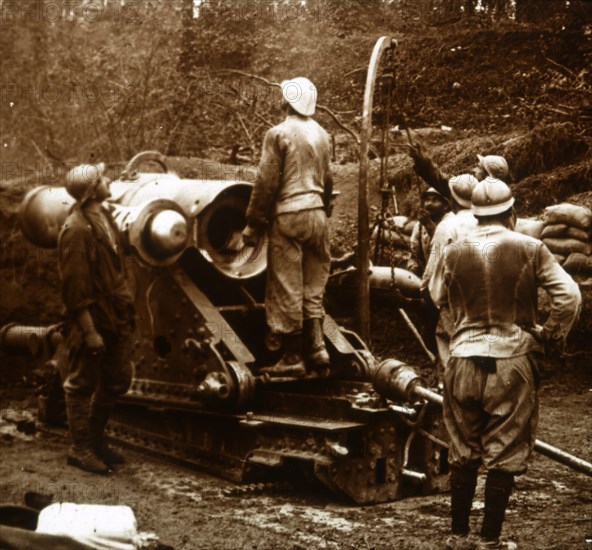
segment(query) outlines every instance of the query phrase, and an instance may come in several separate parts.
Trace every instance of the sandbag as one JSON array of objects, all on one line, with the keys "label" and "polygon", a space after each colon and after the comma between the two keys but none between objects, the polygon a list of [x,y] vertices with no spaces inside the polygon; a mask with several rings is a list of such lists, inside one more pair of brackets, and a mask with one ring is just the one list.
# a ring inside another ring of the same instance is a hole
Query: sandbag
[{"label": "sandbag", "polygon": [[570,238],[574,238],[585,242],[590,240],[589,232],[579,228],[573,227],[568,227],[566,233],[566,237]]},{"label": "sandbag", "polygon": [[541,239],[541,235],[544,227],[544,222],[541,220],[522,218],[518,218],[516,222],[515,231],[532,237],[537,239]]},{"label": "sandbag", "polygon": [[552,224],[548,225],[545,225],[543,229],[541,234],[541,238],[546,238],[565,237],[567,231],[569,226],[565,224]]},{"label": "sandbag", "polygon": [[582,229],[586,231],[590,230],[592,223],[592,211],[583,206],[567,203],[561,203],[561,204],[550,206],[545,209],[543,216],[545,223],[550,225],[555,224],[564,224]]},{"label": "sandbag", "polygon": [[590,243],[584,242],[577,239],[546,238],[544,237],[543,241],[552,253],[558,254],[568,257],[572,252],[577,252],[589,255],[591,254],[591,247]]},{"label": "sandbag", "polygon": [[401,215],[391,216],[391,221],[395,227],[402,229],[404,228],[407,223],[408,223],[409,219],[407,216]]},{"label": "sandbag", "polygon": [[[410,238],[406,235],[400,230],[399,232],[392,230],[384,230],[381,235],[381,237],[388,245],[396,248],[405,249],[409,249],[410,243]],[[378,228],[376,228],[372,235],[372,237],[376,243],[378,236]]]},{"label": "sandbag", "polygon": [[563,266],[565,270],[574,275],[583,275],[587,276],[592,275],[592,256],[576,252],[571,254],[570,254],[564,263]]},{"label": "sandbag", "polygon": [[553,254],[554,258],[558,261],[559,264],[563,264],[566,258],[565,256],[557,254]]}]

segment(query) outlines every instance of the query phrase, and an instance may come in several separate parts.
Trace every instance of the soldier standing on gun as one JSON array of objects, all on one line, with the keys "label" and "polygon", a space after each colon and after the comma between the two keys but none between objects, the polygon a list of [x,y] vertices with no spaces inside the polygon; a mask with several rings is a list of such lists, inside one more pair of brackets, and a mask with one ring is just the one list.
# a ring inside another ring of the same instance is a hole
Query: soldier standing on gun
[{"label": "soldier standing on gun", "polygon": [[[505,513],[516,475],[523,474],[534,446],[538,414],[538,382],[537,355],[543,353],[545,344],[565,339],[579,313],[581,298],[578,286],[559,264],[541,241],[513,231],[515,220],[512,194],[508,186],[499,179],[487,178],[475,186],[472,198],[472,210],[478,221],[478,228],[466,238],[452,245],[443,258],[445,276],[432,289],[432,297],[437,306],[449,306],[453,327],[449,361],[445,368],[443,418],[450,437],[451,504],[452,534],[445,547],[450,550],[515,549],[517,544],[500,540]],[[469,536],[469,517],[476,486],[478,469],[482,464],[487,471],[483,517],[479,540],[475,541]],[[543,287],[552,301],[550,316],[543,327],[537,325],[537,287]]]},{"label": "soldier standing on gun", "polygon": [[[265,230],[269,236],[268,268],[265,299],[267,322],[272,333],[281,334],[284,344],[283,356],[277,364],[260,370],[273,376],[304,376],[307,368],[322,371],[329,367],[329,357],[324,342],[322,323],[324,315],[323,298],[330,269],[330,255],[328,229],[328,215],[333,185],[329,167],[331,146],[329,135],[311,116],[316,112],[316,89],[310,80],[299,77],[282,83],[283,108],[287,116],[283,122],[269,130],[264,139],[257,180],[252,192],[246,216],[247,225],[242,235],[245,245],[255,245]],[[303,328],[305,341],[306,365],[303,359]]]},{"label": "soldier standing on gun", "polygon": [[109,180],[103,176],[105,165],[101,163],[96,165],[81,165],[74,168],[67,174],[66,189],[76,202],[61,231],[58,246],[59,267],[62,281],[62,294],[67,316],[68,373],[64,385],[68,420],[72,444],[67,456],[67,463],[90,472],[105,474],[112,465],[122,463],[123,457],[108,447],[104,435],[105,428],[118,396],[126,392],[131,382],[130,362],[134,314],[132,296],[127,282],[117,229],[110,214],[102,205],[102,201],[111,196],[109,189]]}]

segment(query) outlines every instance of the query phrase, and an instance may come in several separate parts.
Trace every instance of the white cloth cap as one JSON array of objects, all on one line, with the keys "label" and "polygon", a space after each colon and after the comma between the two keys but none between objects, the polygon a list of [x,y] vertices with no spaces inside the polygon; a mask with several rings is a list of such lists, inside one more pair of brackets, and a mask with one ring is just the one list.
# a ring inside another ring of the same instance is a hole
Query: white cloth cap
[{"label": "white cloth cap", "polygon": [[304,77],[297,77],[292,79],[283,81],[281,84],[283,98],[296,112],[304,116],[311,116],[315,114],[317,92],[316,88],[310,80]]}]

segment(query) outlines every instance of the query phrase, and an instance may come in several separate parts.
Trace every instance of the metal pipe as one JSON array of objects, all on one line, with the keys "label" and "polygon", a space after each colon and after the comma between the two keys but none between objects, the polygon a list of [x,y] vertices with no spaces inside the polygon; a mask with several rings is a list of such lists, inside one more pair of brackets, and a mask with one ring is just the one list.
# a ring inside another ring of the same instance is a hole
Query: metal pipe
[{"label": "metal pipe", "polygon": [[441,405],[443,404],[443,396],[439,394],[420,385],[415,385],[412,392],[418,397],[422,398],[428,401]]},{"label": "metal pipe", "polygon": [[405,468],[401,469],[401,475],[402,475],[414,481],[421,483],[423,483],[427,481],[427,477],[424,473],[411,470]]},{"label": "metal pipe", "polygon": [[15,323],[11,323],[0,328],[0,350],[9,355],[25,355],[33,358],[37,358],[43,355],[52,353],[57,347],[62,340],[62,336],[59,330],[60,325],[56,324],[48,326],[34,326],[22,325]]},{"label": "metal pipe", "polygon": [[587,475],[592,477],[592,463],[586,461],[549,444],[537,439],[535,440],[534,449],[541,454],[549,458]]}]

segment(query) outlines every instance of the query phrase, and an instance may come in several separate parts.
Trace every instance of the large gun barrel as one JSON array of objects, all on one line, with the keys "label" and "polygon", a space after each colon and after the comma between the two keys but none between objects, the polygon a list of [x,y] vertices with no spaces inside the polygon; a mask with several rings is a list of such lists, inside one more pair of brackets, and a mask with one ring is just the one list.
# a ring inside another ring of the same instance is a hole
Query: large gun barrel
[{"label": "large gun barrel", "polygon": [[[412,401],[416,399],[422,399],[439,405],[443,405],[443,397],[434,391],[427,388],[425,382],[410,366],[393,359],[388,359],[380,364],[374,374],[374,386],[377,392],[389,399],[399,401],[403,399],[407,401]],[[537,439],[533,448],[541,454],[555,461],[587,475],[592,477],[592,463],[570,454],[556,447]]]},{"label": "large gun barrel", "polygon": [[[267,240],[263,238],[257,247],[236,246],[241,242],[239,237],[246,223],[245,214],[252,184],[240,181],[183,179],[172,173],[136,173],[111,182],[112,197],[104,204],[112,211],[117,224],[141,261],[150,265],[162,266],[173,264],[188,247],[194,248],[219,272],[226,277],[243,280],[255,277],[266,269]],[[26,239],[34,245],[46,248],[56,248],[60,230],[75,201],[63,187],[41,186],[30,191],[25,197],[19,210],[19,224]]]}]

